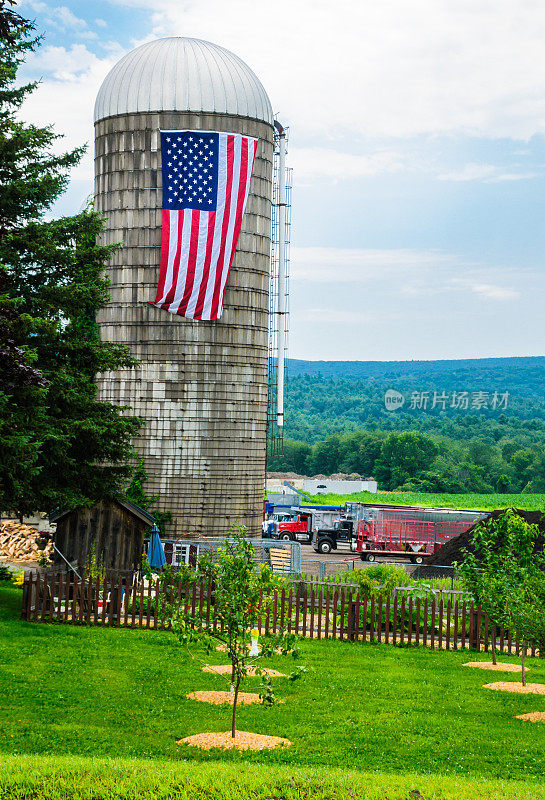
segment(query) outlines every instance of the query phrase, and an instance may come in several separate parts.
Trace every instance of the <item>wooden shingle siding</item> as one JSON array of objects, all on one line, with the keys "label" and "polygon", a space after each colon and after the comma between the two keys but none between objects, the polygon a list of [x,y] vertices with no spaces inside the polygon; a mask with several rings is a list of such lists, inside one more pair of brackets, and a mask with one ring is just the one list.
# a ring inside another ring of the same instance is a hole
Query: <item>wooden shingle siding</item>
[{"label": "wooden shingle siding", "polygon": [[[159,496],[158,507],[174,516],[166,534],[171,537],[222,536],[236,519],[247,526],[252,537],[260,533],[265,469],[267,382],[268,303],[272,171],[272,128],[266,123],[237,116],[173,112],[147,113],[111,117],[96,123],[95,178],[96,209],[106,217],[105,243],[124,243],[110,261],[108,272],[112,285],[110,304],[98,315],[102,339],[128,345],[141,363],[139,367],[101,375],[99,385],[101,399],[129,407],[147,421],[135,443],[149,478],[145,491]],[[236,132],[258,137],[259,141],[246,212],[227,286],[223,317],[215,322],[189,321],[145,304],[155,296],[159,270],[161,234],[161,155],[157,148],[159,130],[184,128]]]}]

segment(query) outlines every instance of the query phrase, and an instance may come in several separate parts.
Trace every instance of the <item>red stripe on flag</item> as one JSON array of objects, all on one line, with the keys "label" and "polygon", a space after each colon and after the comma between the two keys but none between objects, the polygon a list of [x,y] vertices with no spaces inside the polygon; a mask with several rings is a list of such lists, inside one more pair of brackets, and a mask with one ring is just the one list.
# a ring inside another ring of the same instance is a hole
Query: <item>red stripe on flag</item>
[{"label": "red stripe on flag", "polygon": [[160,307],[167,310],[174,298],[176,290],[180,265],[180,260],[184,219],[185,211],[182,210],[178,212],[177,220],[178,230],[178,234],[176,252],[173,263],[173,267],[172,282],[164,302]]},{"label": "red stripe on flag", "polygon": [[195,272],[199,241],[199,236],[200,218],[201,212],[198,210],[193,210],[192,212],[190,235],[190,242],[186,278],[184,292],[183,296],[176,313],[182,316],[186,313],[188,304],[192,294]]},{"label": "red stripe on flag", "polygon": [[243,137],[241,145],[241,155],[240,176],[234,227],[233,233],[231,257],[227,268],[227,272],[221,296],[221,304],[223,307],[223,301],[225,293],[227,280],[236,249],[236,246],[240,232],[243,215],[244,202],[248,177],[249,140]]},{"label": "red stripe on flag", "polygon": [[209,276],[211,259],[214,241],[214,233],[215,227],[216,211],[209,212],[207,239],[206,246],[205,261],[204,261],[202,278],[197,301],[195,308],[194,318],[199,319],[202,317],[204,302],[208,285],[208,280]]},{"label": "red stripe on flag", "polygon": [[168,263],[168,258],[170,235],[170,213],[168,209],[162,209],[162,232],[161,255],[159,281],[156,296],[153,301],[147,301],[151,304],[157,304],[162,297],[164,292],[164,287],[167,273]]},{"label": "red stripe on flag", "polygon": [[227,173],[225,199],[225,207],[221,235],[221,246],[216,268],[215,282],[210,317],[212,320],[217,319],[217,315],[219,303],[224,259],[227,234],[229,223],[233,173],[234,151],[234,136],[230,135],[227,138],[226,157]]}]

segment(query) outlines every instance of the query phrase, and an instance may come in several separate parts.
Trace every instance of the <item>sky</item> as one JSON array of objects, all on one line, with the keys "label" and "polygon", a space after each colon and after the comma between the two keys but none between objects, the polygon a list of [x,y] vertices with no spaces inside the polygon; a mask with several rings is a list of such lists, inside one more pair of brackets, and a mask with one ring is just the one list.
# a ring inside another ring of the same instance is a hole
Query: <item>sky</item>
[{"label": "sky", "polygon": [[35,21],[44,38],[40,49],[28,59],[20,75],[42,82],[23,108],[23,116],[33,122],[54,124],[66,147],[88,142],[88,154],[73,172],[70,188],[54,209],[59,215],[77,212],[92,191],[93,104],[102,81],[119,58],[143,42],[166,36],[189,36],[209,40],[237,53],[257,73],[270,97],[275,114],[290,131],[289,163],[293,171],[289,357],[316,360],[398,360],[543,355],[545,322],[545,5],[539,0],[280,0],[274,3],[252,0],[97,0],[87,1],[21,0],[17,10]]}]

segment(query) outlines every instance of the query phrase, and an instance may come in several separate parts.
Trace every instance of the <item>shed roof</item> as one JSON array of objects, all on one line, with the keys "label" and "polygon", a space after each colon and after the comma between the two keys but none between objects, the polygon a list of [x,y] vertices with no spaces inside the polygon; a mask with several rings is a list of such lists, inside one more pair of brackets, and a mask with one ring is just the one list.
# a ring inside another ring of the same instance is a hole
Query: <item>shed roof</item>
[{"label": "shed roof", "polygon": [[[134,516],[138,518],[143,522],[151,527],[155,524],[154,518],[146,511],[137,505],[129,501],[125,500],[114,499],[109,502],[115,503],[123,508]],[[53,523],[57,523],[63,518],[77,509],[69,508],[55,510],[49,516],[49,521]]]}]

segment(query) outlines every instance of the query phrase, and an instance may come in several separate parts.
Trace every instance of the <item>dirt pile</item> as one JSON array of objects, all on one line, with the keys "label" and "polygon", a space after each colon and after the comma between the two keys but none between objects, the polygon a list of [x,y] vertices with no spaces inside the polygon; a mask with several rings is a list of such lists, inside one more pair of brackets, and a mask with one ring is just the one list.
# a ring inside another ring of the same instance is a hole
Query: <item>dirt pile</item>
[{"label": "dirt pile", "polygon": [[301,475],[291,472],[267,472],[266,479],[277,480],[343,480],[372,480],[372,478],[365,478],[356,473],[334,473],[330,475],[318,474],[311,476]]},{"label": "dirt pile", "polygon": [[[464,557],[463,549],[467,549],[469,552],[473,552],[472,542],[474,530],[482,523],[479,521],[465,532],[451,539],[442,546],[426,563],[432,565],[451,565],[455,562],[462,562]],[[534,552],[542,552],[545,548],[545,515],[540,511],[529,511],[518,509],[512,509],[519,515],[524,518],[526,522],[537,525],[540,532],[535,542]],[[505,509],[493,510],[488,518],[497,519],[507,511]]]},{"label": "dirt pile", "polygon": [[37,531],[31,526],[14,522],[0,523],[0,562],[17,563],[26,563],[37,562],[43,554],[50,557],[53,547],[52,543],[48,542],[45,550],[40,550],[35,542],[38,536]]}]

